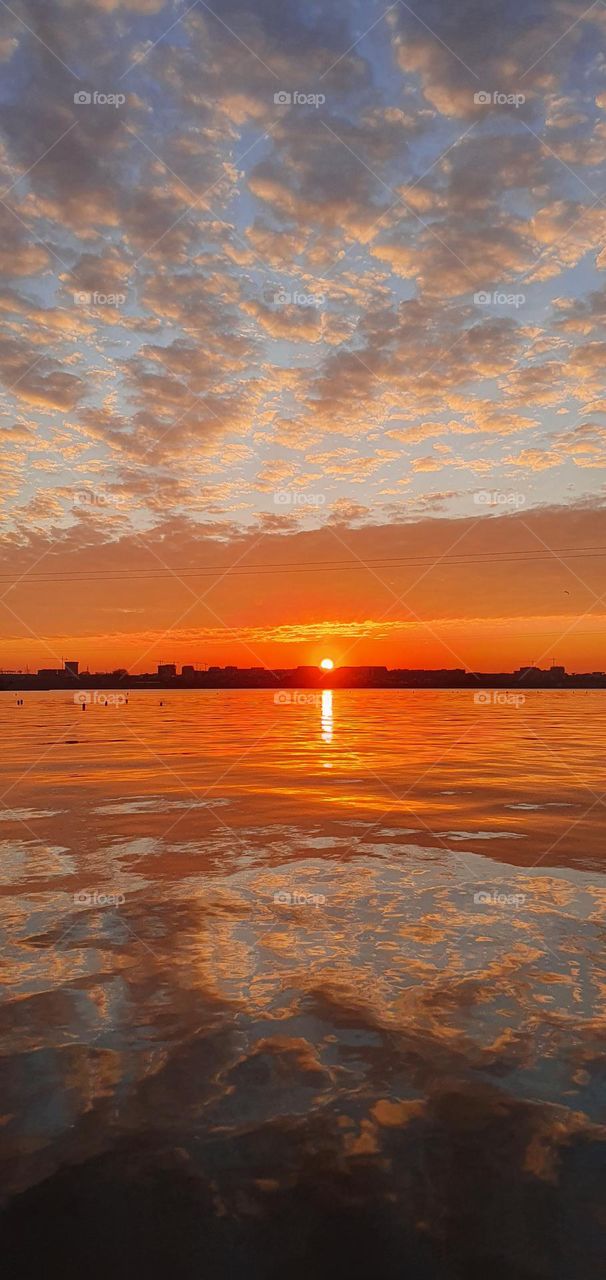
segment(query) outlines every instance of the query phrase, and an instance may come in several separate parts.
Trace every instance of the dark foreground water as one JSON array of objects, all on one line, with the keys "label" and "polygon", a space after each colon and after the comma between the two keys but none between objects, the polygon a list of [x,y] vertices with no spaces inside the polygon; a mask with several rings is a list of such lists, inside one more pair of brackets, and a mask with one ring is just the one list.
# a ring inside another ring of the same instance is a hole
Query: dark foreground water
[{"label": "dark foreground water", "polygon": [[503,699],[477,704],[470,693],[341,691],[279,705],[268,692],[132,693],[127,704],[90,702],[84,713],[66,694],[0,696],[0,921],[2,929],[0,1160],[4,1260],[8,1276],[302,1278],[347,1276],[362,1280],[601,1280],[606,1272],[605,862],[604,849],[606,699],[600,694],[530,692],[521,706]]}]

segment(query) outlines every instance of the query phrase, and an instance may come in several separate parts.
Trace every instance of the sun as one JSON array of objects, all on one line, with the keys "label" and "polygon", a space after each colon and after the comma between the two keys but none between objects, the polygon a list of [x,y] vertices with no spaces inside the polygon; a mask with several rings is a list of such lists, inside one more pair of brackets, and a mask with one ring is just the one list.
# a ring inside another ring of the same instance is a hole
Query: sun
[{"label": "sun", "polygon": [[334,668],[334,661],[330,658],[325,658],[321,660],[320,665],[321,669],[329,671]]}]

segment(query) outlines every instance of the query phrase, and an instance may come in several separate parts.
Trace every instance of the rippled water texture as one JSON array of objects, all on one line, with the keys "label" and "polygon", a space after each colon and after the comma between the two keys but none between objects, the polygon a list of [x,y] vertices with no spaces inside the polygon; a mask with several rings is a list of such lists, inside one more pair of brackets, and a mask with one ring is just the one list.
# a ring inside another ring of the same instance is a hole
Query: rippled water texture
[{"label": "rippled water texture", "polygon": [[269,692],[131,693],[127,705],[74,705],[67,693],[0,695],[0,892],[3,956],[1,1174],[10,1275],[117,1276],[233,1277],[316,1276],[598,1280],[606,1257],[604,1034],[605,876],[604,841],[606,702],[602,694],[528,692],[524,706],[475,704],[471,693],[336,691],[306,702],[277,705]]}]

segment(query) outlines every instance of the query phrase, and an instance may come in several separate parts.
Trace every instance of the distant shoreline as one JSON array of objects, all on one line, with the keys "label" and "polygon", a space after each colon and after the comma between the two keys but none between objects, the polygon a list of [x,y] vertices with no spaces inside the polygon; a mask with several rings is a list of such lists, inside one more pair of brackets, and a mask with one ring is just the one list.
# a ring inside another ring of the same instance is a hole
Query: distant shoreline
[{"label": "distant shoreline", "polygon": [[78,679],[64,680],[22,675],[0,677],[0,692],[43,692],[58,691],[75,694],[98,690],[145,691],[257,690],[293,692],[315,692],[362,689],[377,690],[469,690],[496,689],[522,691],[527,690],[606,690],[606,675],[568,675],[555,679],[549,677],[549,672],[519,678],[511,673],[471,673],[457,678],[447,673],[418,672],[406,677],[367,679],[339,678],[339,671],[331,673],[330,677],[306,681],[274,678],[270,672],[264,673],[264,678],[248,679],[203,677],[194,679],[179,677],[160,679],[147,676],[114,677],[83,674]]}]

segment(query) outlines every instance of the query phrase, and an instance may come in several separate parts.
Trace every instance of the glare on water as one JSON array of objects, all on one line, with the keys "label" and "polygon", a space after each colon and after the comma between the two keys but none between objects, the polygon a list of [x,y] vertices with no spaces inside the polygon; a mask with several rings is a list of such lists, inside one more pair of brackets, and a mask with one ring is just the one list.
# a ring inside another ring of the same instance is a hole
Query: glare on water
[{"label": "glare on water", "polygon": [[[240,1174],[287,1186],[291,1164],[301,1167],[329,1141],[335,1157],[378,1170],[385,1159],[415,1161],[427,1134],[437,1144],[450,1142],[452,1092],[472,1095],[479,1126],[495,1124],[504,1107],[525,1135],[517,1155],[519,1177],[553,1177],[565,1143],[604,1141],[601,1038],[604,1023],[604,942],[603,761],[606,742],[606,704],[600,694],[528,692],[525,703],[477,704],[469,693],[328,691],[279,703],[266,691],[131,693],[128,705],[89,703],[86,715],[64,693],[27,694],[22,708],[2,694],[0,874],[5,1002],[2,1023],[7,1123],[1,1172],[7,1192],[33,1187],[56,1172],[152,1131],[196,1160],[200,1143],[214,1169],[237,1147]],[[266,1159],[244,1150],[244,1133],[265,1134]]]}]

